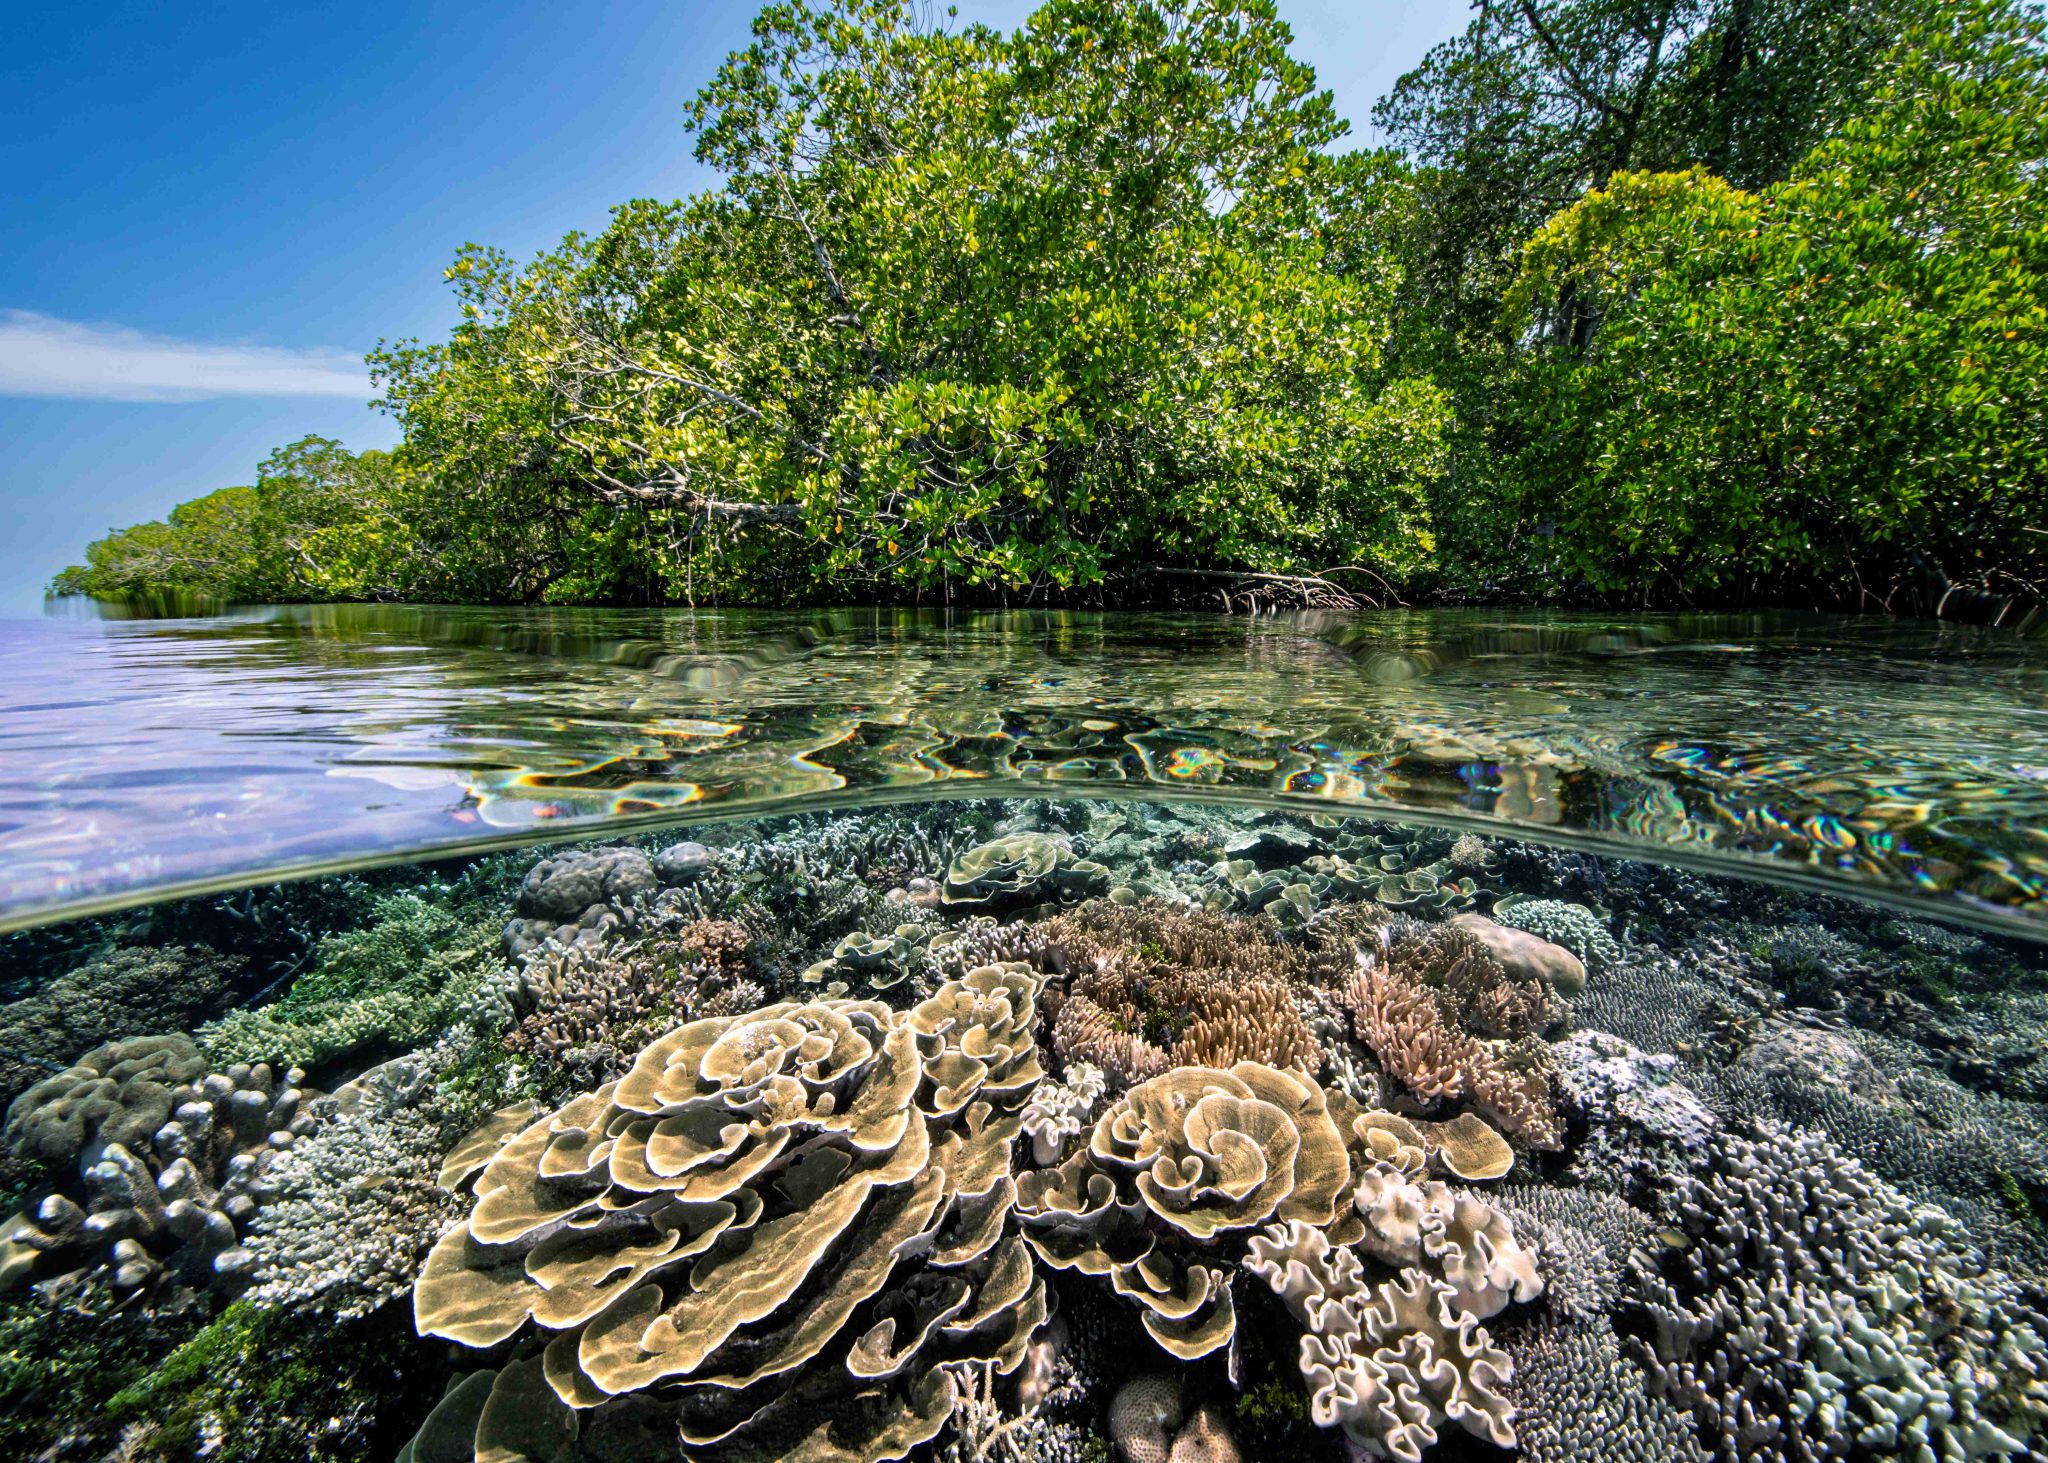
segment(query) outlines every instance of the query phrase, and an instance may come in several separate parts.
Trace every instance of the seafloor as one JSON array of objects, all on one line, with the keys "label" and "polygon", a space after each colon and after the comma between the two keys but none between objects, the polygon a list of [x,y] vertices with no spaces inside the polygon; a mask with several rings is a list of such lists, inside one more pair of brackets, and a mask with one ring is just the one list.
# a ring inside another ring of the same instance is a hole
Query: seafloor
[{"label": "seafloor", "polygon": [[878,1460],[1575,1459],[2048,1458],[2048,955],[2038,948],[1841,899],[1467,835],[1240,809],[1034,800],[797,817],[288,884],[27,933],[0,942],[1,1213],[0,1456],[25,1459]]}]

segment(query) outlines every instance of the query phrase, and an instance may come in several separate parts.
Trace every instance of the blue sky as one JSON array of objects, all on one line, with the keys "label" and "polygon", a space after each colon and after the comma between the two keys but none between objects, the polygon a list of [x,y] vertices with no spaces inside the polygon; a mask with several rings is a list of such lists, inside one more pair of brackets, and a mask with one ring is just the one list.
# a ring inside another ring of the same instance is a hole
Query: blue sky
[{"label": "blue sky", "polygon": [[[616,0],[334,4],[151,2],[27,8],[11,23],[0,75],[10,120],[0,136],[0,496],[6,532],[0,615],[35,612],[43,583],[108,528],[160,516],[178,501],[250,478],[269,449],[313,431],[365,448],[395,441],[392,424],[369,409],[359,358],[380,337],[443,334],[454,319],[440,271],[467,239],[530,255],[632,196],[679,197],[712,181],[689,159],[683,104],[746,35],[755,0]],[[1362,135],[1373,99],[1470,16],[1463,1],[1279,0],[1297,44]],[[1029,0],[959,0],[961,18],[1012,26],[1033,8]]]}]

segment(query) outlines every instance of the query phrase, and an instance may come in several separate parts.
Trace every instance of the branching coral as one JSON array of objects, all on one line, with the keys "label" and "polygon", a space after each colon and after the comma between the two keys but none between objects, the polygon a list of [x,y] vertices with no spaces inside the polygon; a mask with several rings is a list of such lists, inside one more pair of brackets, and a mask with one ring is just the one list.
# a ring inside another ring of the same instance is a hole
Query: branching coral
[{"label": "branching coral", "polygon": [[316,1309],[346,1319],[362,1316],[410,1289],[434,1239],[461,1205],[459,1197],[437,1181],[445,1145],[439,1125],[422,1109],[423,1086],[433,1077],[431,1068],[416,1065],[407,1083],[369,1085],[363,1095],[298,1142],[270,1167],[265,1177],[268,1194],[244,1238],[251,1300],[267,1307]]},{"label": "branching coral", "polygon": [[1128,905],[1096,900],[1038,926],[1039,962],[1067,972],[1067,990],[1055,1022],[1055,1046],[1061,1055],[1091,1062],[1126,1082],[1156,1075],[1170,1065],[1226,1067],[1243,1059],[1315,1073],[1322,1065],[1322,1049],[1291,998],[1307,969],[1298,951],[1277,941],[1270,926],[1251,919],[1179,909],[1156,899]]},{"label": "branching coral", "polygon": [[1120,1085],[1127,1086],[1165,1072],[1173,1064],[1167,1053],[1125,1027],[1121,1020],[1084,995],[1070,994],[1061,1003],[1053,1030],[1053,1048],[1067,1062],[1089,1064],[1108,1074]]},{"label": "branching coral", "polygon": [[1474,917],[1462,917],[1446,925],[1424,925],[1411,920],[1397,920],[1389,931],[1387,962],[1406,978],[1431,990],[1447,1020],[1472,1034],[1511,1041],[1541,1032],[1561,1013],[1542,970],[1524,961],[1507,960],[1478,933],[1485,923]]},{"label": "branching coral", "polygon": [[1598,974],[1621,962],[1622,950],[1600,916],[1588,907],[1567,901],[1509,896],[1496,903],[1493,916],[1501,925],[1533,935],[1572,952],[1591,973]]},{"label": "branching coral", "polygon": [[1320,1087],[1300,1074],[1243,1061],[1230,1069],[1178,1068],[1134,1087],[1098,1117],[1085,1147],[1059,1167],[1025,1174],[1018,1181],[1018,1211],[1034,1250],[1053,1267],[1109,1277],[1115,1291],[1137,1305],[1146,1330],[1164,1349],[1186,1360],[1225,1346],[1234,1332],[1234,1308],[1229,1287],[1231,1255],[1259,1225],[1295,1219],[1320,1227],[1332,1223],[1350,1171],[1344,1142]]},{"label": "branching coral", "polygon": [[267,1006],[237,1010],[199,1030],[198,1037],[209,1062],[217,1066],[264,1061],[316,1068],[371,1049],[403,1049],[428,1041],[464,1010],[477,986],[495,966],[494,936],[488,924],[463,917],[412,894],[383,897],[374,904],[370,925],[321,941],[314,967],[299,977],[281,1000]]},{"label": "branching coral", "polygon": [[1922,1460],[2025,1456],[2048,1427],[2048,1326],[2010,1276],[1986,1266],[1952,1221],[1935,1209],[1916,1207],[1819,1136],[1761,1128],[1751,1137],[1717,1133],[1703,1169],[1671,1180],[1669,1212],[1685,1243],[1641,1264],[1635,1317],[1648,1337],[1634,1348],[1656,1391],[1690,1412],[1718,1459],[1804,1460],[1888,1456]]},{"label": "branching coral", "polygon": [[1555,1106],[1547,1054],[1537,1046],[1524,1052],[1502,1052],[1455,1027],[1443,1012],[1432,992],[1394,967],[1376,963],[1356,972],[1344,994],[1358,1036],[1373,1052],[1386,1072],[1424,1102],[1469,1100],[1532,1147],[1554,1149],[1562,1143],[1562,1127]]},{"label": "branching coral", "polygon": [[1025,1101],[1041,1075],[1032,1039],[1038,978],[1011,966],[974,971],[905,1014],[868,1001],[787,1002],[739,1017],[693,1021],[648,1046],[618,1082],[575,1100],[502,1143],[476,1180],[477,1209],[436,1244],[414,1295],[420,1330],[481,1347],[537,1331],[545,1347],[458,1386],[421,1432],[413,1456],[466,1448],[480,1458],[541,1435],[565,1458],[660,1408],[693,1458],[780,1456],[820,1460],[893,1458],[939,1432],[956,1399],[951,1363],[982,1358],[1012,1371],[1047,1310],[1026,1249],[1009,1226],[1011,1154]]},{"label": "branching coral", "polygon": [[119,947],[50,981],[32,995],[0,1008],[0,1099],[10,1099],[51,1072],[70,1064],[86,1051],[110,1040],[152,1031],[189,1028],[226,1005],[246,962],[200,946]]},{"label": "branching coral", "polygon": [[699,921],[637,939],[622,939],[540,952],[526,967],[523,996],[533,1007],[504,1039],[505,1048],[533,1062],[545,1078],[545,1090],[594,1086],[618,1076],[640,1046],[691,1015],[701,995],[712,995],[747,975],[750,938],[746,929],[730,921]]}]

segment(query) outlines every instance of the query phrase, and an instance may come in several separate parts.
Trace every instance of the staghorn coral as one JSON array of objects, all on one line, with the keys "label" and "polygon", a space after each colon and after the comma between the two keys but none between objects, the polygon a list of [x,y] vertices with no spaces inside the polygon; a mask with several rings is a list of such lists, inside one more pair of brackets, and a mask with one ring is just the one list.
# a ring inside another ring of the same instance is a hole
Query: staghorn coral
[{"label": "staghorn coral", "polygon": [[1119,1019],[1084,995],[1069,995],[1062,1001],[1053,1029],[1053,1048],[1064,1062],[1090,1064],[1125,1086],[1157,1076],[1172,1066],[1171,1057],[1141,1036],[1126,1029]]},{"label": "staghorn coral", "polygon": [[1447,1019],[1431,991],[1392,966],[1376,964],[1357,970],[1344,994],[1358,1037],[1377,1057],[1385,1071],[1424,1102],[1468,1100],[1531,1147],[1553,1150],[1562,1144],[1562,1128],[1554,1103],[1547,1049],[1499,1050],[1458,1029]]},{"label": "staghorn coral", "polygon": [[[1294,1001],[1293,990],[1307,978],[1301,953],[1275,939],[1271,925],[1241,917],[1181,909],[1152,898],[1129,904],[1095,900],[1037,926],[1037,963],[1068,972],[1067,990],[1055,1020],[1055,1049],[1098,1065],[1127,1082],[1156,1074],[1168,1065],[1225,1067],[1243,1059],[1315,1073],[1322,1067],[1322,1049]],[[1070,1019],[1068,1007],[1088,1002]]]},{"label": "staghorn coral", "polygon": [[1473,1034],[1494,1039],[1513,1040],[1539,1033],[1553,1023],[1563,1008],[1551,998],[1552,985],[1543,972],[1526,961],[1502,958],[1502,951],[1489,941],[1477,916],[1461,916],[1444,925],[1427,925],[1405,919],[1396,920],[1388,931],[1386,961],[1408,979],[1432,991],[1447,1021]]},{"label": "staghorn coral", "polygon": [[1190,994],[1186,1008],[1191,1014],[1186,1029],[1168,1052],[1174,1064],[1220,1067],[1247,1059],[1315,1074],[1323,1068],[1323,1052],[1285,987],[1269,982],[1212,985]]},{"label": "staghorn coral", "polygon": [[545,1348],[460,1383],[423,1427],[411,1456],[489,1456],[506,1442],[547,1435],[559,1458],[581,1456],[659,1411],[693,1459],[765,1455],[822,1460],[891,1458],[938,1434],[958,1397],[951,1363],[985,1360],[1012,1372],[1047,1308],[1026,1249],[1009,1226],[1010,1160],[1023,1105],[1041,1075],[1032,1039],[1038,978],[1017,966],[973,971],[905,1014],[868,1001],[786,1002],[738,1017],[693,1021],[648,1046],[619,1081],[579,1098],[505,1140],[476,1177],[476,1210],[435,1244],[414,1294],[420,1331],[483,1347],[537,1330]]},{"label": "staghorn coral", "polygon": [[934,1449],[934,1463],[1057,1463],[1084,1463],[1087,1434],[1077,1423],[1046,1417],[1027,1404],[1015,1412],[1004,1406],[998,1392],[996,1367],[990,1362],[949,1363],[957,1395],[949,1422],[950,1437]]},{"label": "staghorn coral", "polygon": [[1951,1220],[1933,1207],[1917,1207],[1820,1136],[1760,1126],[1751,1134],[1716,1134],[1702,1170],[1667,1180],[1667,1212],[1683,1244],[1637,1261],[1632,1312],[1646,1339],[1630,1343],[1655,1392],[1692,1414],[1703,1441],[1716,1459],[1820,1459],[1891,1456],[1922,1460],[2026,1456],[2048,1427],[2048,1328],[2012,1277],[1988,1267]]},{"label": "staghorn coral", "polygon": [[523,996],[533,1007],[503,1039],[504,1048],[533,1062],[549,1092],[594,1086],[617,1076],[639,1048],[691,1014],[702,994],[709,995],[747,977],[751,939],[745,928],[731,921],[698,921],[638,938],[556,948],[537,954],[524,971]]},{"label": "staghorn coral", "polygon": [[1189,1360],[1228,1344],[1236,1326],[1229,1283],[1231,1254],[1262,1224],[1297,1219],[1318,1227],[1332,1223],[1350,1171],[1343,1137],[1330,1113],[1327,1096],[1310,1078],[1257,1063],[1241,1062],[1229,1069],[1178,1068],[1135,1086],[1097,1118],[1086,1147],[1059,1166],[1019,1177],[1017,1209],[1032,1247],[1048,1266],[1110,1277],[1112,1288],[1137,1306],[1146,1332],[1172,1355]]},{"label": "staghorn coral", "polygon": [[116,948],[59,976],[28,996],[0,1007],[0,1099],[10,1100],[40,1079],[68,1065],[85,1052],[111,1040],[153,1031],[191,1027],[228,1003],[247,962],[240,957],[223,955],[205,946],[166,945]]},{"label": "staghorn coral", "polygon": [[410,893],[376,899],[367,926],[320,941],[312,968],[297,978],[281,1000],[266,1006],[235,1010],[196,1033],[208,1061],[217,1067],[238,1063],[270,1062],[319,1069],[362,1052],[410,1048],[431,1039],[464,1013],[495,967],[494,936],[488,921],[466,918]]}]

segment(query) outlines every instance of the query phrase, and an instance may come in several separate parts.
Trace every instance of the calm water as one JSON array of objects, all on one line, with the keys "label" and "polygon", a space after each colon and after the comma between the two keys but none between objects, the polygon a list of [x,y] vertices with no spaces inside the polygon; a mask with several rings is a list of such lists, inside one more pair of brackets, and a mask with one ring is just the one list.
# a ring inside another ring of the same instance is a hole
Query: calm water
[{"label": "calm water", "polygon": [[575,828],[620,828],[687,815],[1045,788],[1396,811],[1672,860],[1767,860],[1769,868],[2033,928],[2048,896],[2048,643],[1939,624],[1781,617],[1612,617],[1441,612],[1241,619],[1195,616],[656,613],[320,607],[196,621],[0,621],[0,922],[312,868]]},{"label": "calm water", "polygon": [[1224,1459],[2043,1460],[2048,1441],[2048,646],[1948,627],[1778,618],[896,616],[285,610],[212,620],[4,624],[0,790],[0,1300],[0,1458],[107,1460],[912,1460],[1050,1463]]}]

